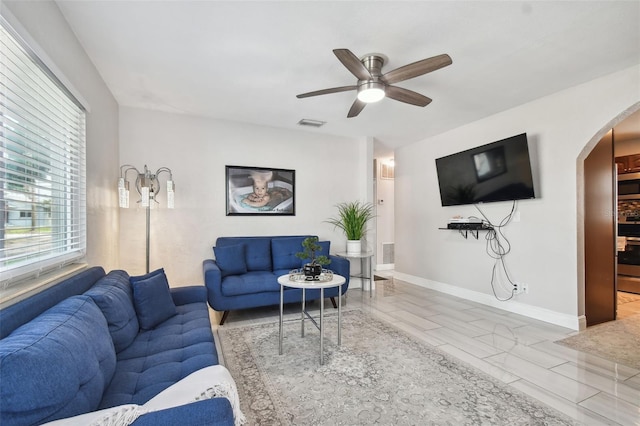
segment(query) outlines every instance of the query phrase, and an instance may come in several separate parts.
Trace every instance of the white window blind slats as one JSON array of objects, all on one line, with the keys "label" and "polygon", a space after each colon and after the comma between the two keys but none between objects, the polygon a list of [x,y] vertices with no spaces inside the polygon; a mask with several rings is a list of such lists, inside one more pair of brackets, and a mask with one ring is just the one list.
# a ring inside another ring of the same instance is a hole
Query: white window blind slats
[{"label": "white window blind slats", "polygon": [[26,155],[16,154],[9,149],[5,150],[11,157],[6,158],[4,168],[6,169],[8,177],[0,178],[0,180],[13,180],[32,184],[38,187],[38,182],[34,181],[36,176],[50,176],[50,180],[55,181],[60,181],[77,177],[81,174],[79,169],[68,166],[64,164],[56,163],[37,165],[38,159]]},{"label": "white window blind slats", "polygon": [[[21,203],[21,209],[18,211],[34,211],[35,207],[43,205],[43,200],[46,207],[43,211],[52,211],[53,208],[57,212],[61,209],[67,207],[72,204],[76,204],[84,201],[84,197],[71,194],[67,196],[63,195],[49,196],[41,194],[37,194],[27,193],[23,196],[19,195],[15,195],[17,191],[6,191],[12,193],[10,197],[5,196],[4,198],[5,204],[9,203],[12,208],[14,203]],[[2,208],[0,205],[0,211],[10,211],[10,208]],[[52,220],[60,220],[53,216]]]},{"label": "white window blind slats", "polygon": [[[22,241],[23,246],[19,249],[2,249],[0,252],[8,259],[14,259],[27,258],[31,256],[49,253],[64,251],[66,250],[66,246],[73,245],[79,245],[81,242],[81,236],[77,230],[76,232],[62,233],[59,234],[60,238],[57,238],[55,243],[49,242],[45,244],[36,240],[32,240]],[[37,249],[37,254],[35,250],[30,250],[33,249]]]},{"label": "white window blind slats", "polygon": [[59,119],[64,122],[73,122],[75,118],[74,115],[69,113],[69,108],[76,108],[72,102],[56,102],[51,95],[51,90],[58,90],[54,87],[24,88],[30,81],[22,76],[10,72],[6,72],[6,64],[0,63],[0,65],[3,69],[1,81],[3,82],[3,90],[6,94],[7,98],[15,102],[19,102],[42,114],[41,119],[49,121],[55,119]]},{"label": "white window blind slats", "polygon": [[[56,110],[46,109],[41,108],[42,104],[35,98],[32,103],[20,97],[15,96],[6,85],[0,82],[0,90],[5,95],[2,104],[4,110],[4,114],[9,122],[14,123],[16,127],[16,133],[24,135],[29,139],[39,142],[41,138],[53,144],[57,143],[60,140],[79,140],[83,129],[83,123],[74,120],[73,117],[67,117],[55,114]],[[42,118],[42,114],[50,114],[46,118]],[[58,143],[57,148],[64,146]],[[31,127],[24,127],[28,125]]]},{"label": "white window blind slats", "polygon": [[[6,138],[14,143],[18,146],[29,147],[36,150],[36,152],[46,152],[53,153],[59,157],[62,153],[67,152],[72,155],[77,155],[81,152],[78,146],[77,138],[70,137],[71,132],[54,134],[54,132],[47,133],[43,133],[43,129],[36,126],[28,122],[29,118],[27,113],[22,115],[23,122],[18,123],[9,121],[16,116],[16,112],[7,109],[3,115],[7,118],[6,133]],[[70,144],[63,144],[66,140]],[[31,128],[24,127],[29,124]],[[80,130],[73,130],[77,133]]]},{"label": "white window blind slats", "polygon": [[8,259],[16,260],[22,258],[28,258],[31,256],[57,252],[65,251],[67,246],[72,245],[79,245],[81,242],[81,235],[77,232],[71,232],[67,233],[60,233],[60,238],[55,239],[56,243],[48,243],[44,244],[35,240],[22,241],[23,246],[19,249],[2,249],[0,252]]},{"label": "white window blind slats", "polygon": [[[75,229],[75,227],[69,228],[69,224],[64,226],[51,226],[53,227],[38,226],[31,228],[30,226],[22,228],[32,230],[34,235],[42,234],[53,235],[63,235],[67,233],[78,233],[80,229]],[[16,240],[26,241],[30,238],[33,236],[27,236],[23,237],[17,236]],[[7,248],[1,248],[0,250],[7,250]]]},{"label": "white window blind slats", "polygon": [[[61,229],[57,232],[53,234],[55,234],[61,238],[55,240],[60,242],[62,239],[72,241],[80,242],[81,235],[80,234],[80,230],[67,230]],[[34,244],[34,242],[37,242],[37,239],[33,237],[28,237],[30,238],[21,239],[21,243],[24,244],[24,247],[34,247],[40,244]],[[0,251],[2,252],[7,253],[14,249],[8,248],[5,248]],[[40,235],[50,235],[50,232],[47,232]]]},{"label": "white window blind slats", "polygon": [[[48,111],[41,111],[37,110],[38,105],[30,105],[26,104],[18,105],[15,103],[23,101],[20,99],[12,99],[7,96],[6,103],[3,101],[4,114],[10,122],[14,123],[15,127],[13,127],[14,132],[21,135],[27,139],[39,142],[43,140],[59,148],[63,146],[57,141],[64,140],[78,140],[82,128],[81,123],[74,122],[62,116],[52,116],[48,119],[44,119],[38,118],[38,114],[49,113]],[[3,94],[7,93],[6,87],[0,83],[0,90]],[[15,118],[20,117],[20,122]]]},{"label": "white window blind slats", "polygon": [[0,253],[0,267],[3,288],[26,277],[39,274],[44,270],[62,266],[84,255],[86,240],[85,112],[79,104],[33,53],[13,32],[0,16],[0,136]]},{"label": "white window blind slats", "polygon": [[61,105],[61,109],[55,108],[57,111],[53,114],[65,113],[70,117],[74,117],[76,108],[75,99],[70,99],[69,97],[61,98],[56,94],[60,92],[59,84],[52,80],[49,75],[42,72],[38,64],[31,60],[15,41],[9,42],[5,42],[3,37],[1,45],[6,54],[0,59],[0,63],[5,64],[4,71],[13,77],[6,80],[16,84],[17,89],[22,92],[40,93],[44,96],[48,98],[50,103]]},{"label": "white window blind slats", "polygon": [[[23,203],[19,200],[15,205],[1,211],[0,212],[13,218],[14,226],[8,230],[12,231],[30,229],[35,233],[39,230],[46,231],[53,235],[59,226],[56,224],[57,218],[64,209],[71,209],[70,204],[75,203],[71,199],[68,205],[51,205],[40,203]],[[25,238],[18,232],[14,232],[13,239]],[[12,200],[8,200],[10,205]]]},{"label": "white window blind slats", "polygon": [[[5,194],[4,200],[9,201],[18,201],[24,203],[27,208],[32,204],[39,205],[45,200],[51,207],[58,207],[63,206],[71,202],[79,202],[84,200],[84,198],[78,195],[71,194],[62,196],[58,195],[52,195],[50,196],[45,193],[22,193],[24,194],[28,194],[28,198],[15,191],[6,191],[12,193]],[[0,212],[4,209],[0,208]]]}]

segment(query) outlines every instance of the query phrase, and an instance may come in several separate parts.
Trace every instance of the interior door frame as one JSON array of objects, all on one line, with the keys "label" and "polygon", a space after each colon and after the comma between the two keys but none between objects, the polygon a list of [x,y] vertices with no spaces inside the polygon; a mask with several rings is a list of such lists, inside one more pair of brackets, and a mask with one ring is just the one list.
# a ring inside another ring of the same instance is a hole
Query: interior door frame
[{"label": "interior door frame", "polygon": [[[589,230],[585,230],[584,211],[585,206],[584,203],[585,190],[584,181],[584,160],[607,132],[614,128],[615,126],[640,109],[640,102],[636,102],[607,123],[588,141],[583,149],[579,154],[576,161],[577,187],[577,195],[576,199],[577,205],[577,275],[578,278],[577,289],[578,326],[580,331],[586,329],[585,296],[585,233]],[[611,214],[614,218],[618,213],[612,211]]]}]

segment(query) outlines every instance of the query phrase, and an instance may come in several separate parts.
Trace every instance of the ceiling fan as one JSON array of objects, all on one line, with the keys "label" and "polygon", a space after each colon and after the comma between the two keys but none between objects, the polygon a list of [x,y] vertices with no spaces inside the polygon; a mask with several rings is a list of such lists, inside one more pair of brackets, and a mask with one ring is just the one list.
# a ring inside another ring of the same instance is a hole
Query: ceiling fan
[{"label": "ceiling fan", "polygon": [[333,49],[334,54],[341,62],[358,80],[356,85],[344,86],[320,90],[297,95],[297,99],[346,91],[357,90],[358,94],[346,117],[351,118],[356,116],[363,110],[367,103],[376,102],[386,97],[402,102],[423,107],[429,104],[433,100],[414,91],[391,85],[437,70],[453,63],[448,54],[443,54],[415,62],[395,69],[382,75],[382,68],[386,59],[381,54],[371,54],[360,59],[347,49]]}]

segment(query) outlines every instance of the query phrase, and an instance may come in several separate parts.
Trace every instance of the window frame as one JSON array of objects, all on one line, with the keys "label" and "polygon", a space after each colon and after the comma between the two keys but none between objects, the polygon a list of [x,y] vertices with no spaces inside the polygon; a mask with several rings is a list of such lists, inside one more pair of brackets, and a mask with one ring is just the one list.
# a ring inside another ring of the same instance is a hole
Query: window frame
[{"label": "window frame", "polygon": [[[78,142],[76,159],[71,164],[75,172],[65,174],[60,190],[55,192],[59,195],[72,195],[78,198],[68,203],[68,212],[63,213],[62,227],[71,229],[77,233],[73,244],[64,243],[65,250],[50,255],[48,250],[37,249],[32,251],[37,257],[18,266],[8,267],[4,264],[4,259],[8,257],[5,251],[0,251],[0,272],[2,276],[0,283],[0,301],[5,296],[1,293],[15,292],[17,287],[30,287],[29,281],[41,282],[41,279],[33,279],[53,271],[61,271],[85,257],[87,248],[87,218],[86,195],[87,176],[86,170],[87,132],[87,111],[86,102],[80,101],[81,97],[74,95],[76,92],[65,77],[11,14],[4,10],[0,16],[0,25],[20,48],[22,52],[55,87],[61,94],[76,107],[80,118],[78,125]],[[9,185],[5,167],[9,140],[6,123],[9,118],[1,111],[0,118],[3,122],[0,128],[1,145],[4,152],[0,152],[0,193],[8,191],[4,184]],[[0,238],[6,240],[6,223],[8,223],[9,208],[5,207],[0,223],[3,231]],[[56,148],[58,152],[75,148],[64,145]],[[51,205],[41,210],[51,215]],[[0,78],[8,79],[3,71]],[[4,93],[7,86],[3,85],[1,89]],[[29,220],[26,216],[19,220]],[[70,174],[72,180],[67,180]]]}]

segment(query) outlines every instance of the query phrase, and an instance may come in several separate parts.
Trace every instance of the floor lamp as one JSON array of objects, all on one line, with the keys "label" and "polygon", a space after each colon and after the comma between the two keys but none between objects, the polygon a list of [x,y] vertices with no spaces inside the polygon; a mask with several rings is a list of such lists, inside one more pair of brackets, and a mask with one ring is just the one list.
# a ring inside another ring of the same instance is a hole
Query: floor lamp
[{"label": "floor lamp", "polygon": [[161,190],[161,186],[158,178],[161,173],[168,173],[169,177],[166,183],[167,201],[167,208],[174,208],[174,198],[175,186],[170,168],[165,167],[161,167],[153,174],[145,164],[144,171],[140,172],[136,167],[129,165],[124,165],[120,167],[120,177],[118,181],[119,207],[124,208],[129,208],[129,190],[130,184],[127,178],[127,174],[132,171],[136,174],[135,186],[136,190],[140,196],[140,200],[137,201],[142,208],[146,208],[146,273],[149,273],[150,255],[150,212],[153,207],[154,203],[159,205],[157,198]]}]

